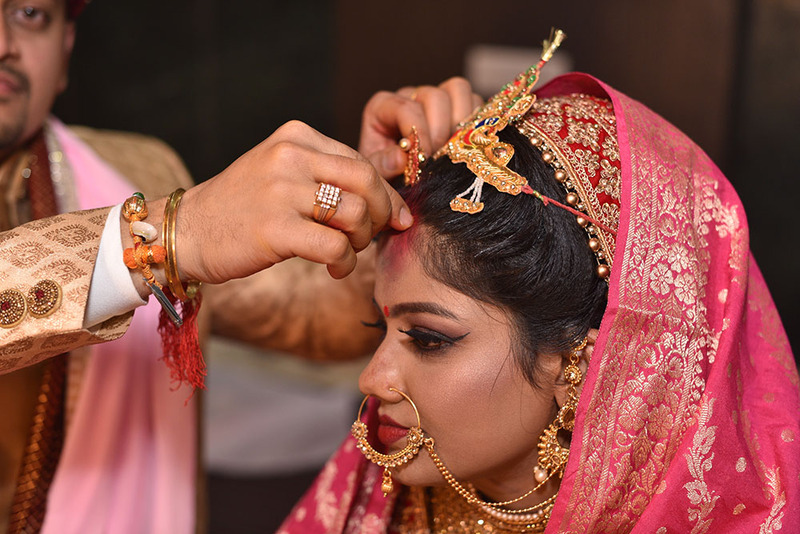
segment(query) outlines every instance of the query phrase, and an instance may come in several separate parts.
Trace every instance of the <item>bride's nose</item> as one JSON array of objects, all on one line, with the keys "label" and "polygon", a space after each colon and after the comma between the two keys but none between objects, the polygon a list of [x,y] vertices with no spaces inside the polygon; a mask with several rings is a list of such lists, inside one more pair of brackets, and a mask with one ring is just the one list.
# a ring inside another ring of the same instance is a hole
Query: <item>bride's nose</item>
[{"label": "bride's nose", "polygon": [[402,366],[397,355],[393,355],[391,350],[385,341],[378,348],[369,363],[359,376],[359,387],[362,393],[380,398],[384,400],[394,401],[398,394],[389,390],[391,387],[402,391],[406,390],[403,378]]}]

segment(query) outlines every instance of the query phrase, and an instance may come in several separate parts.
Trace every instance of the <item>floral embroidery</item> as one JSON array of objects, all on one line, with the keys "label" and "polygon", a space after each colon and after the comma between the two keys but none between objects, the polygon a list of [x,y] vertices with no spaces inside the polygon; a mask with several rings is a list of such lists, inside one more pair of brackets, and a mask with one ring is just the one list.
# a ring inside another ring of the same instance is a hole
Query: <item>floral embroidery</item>
[{"label": "floral embroidery", "polygon": [[331,489],[337,473],[337,465],[333,462],[329,461],[323,469],[318,479],[315,494],[316,509],[315,512],[315,519],[321,523],[325,528],[330,529],[333,527],[338,511],[336,495]]},{"label": "floral embroidery", "polygon": [[[580,449],[580,479],[574,486],[561,527],[569,526],[569,532],[629,530],[660,486],[667,465],[679,448],[685,430],[694,422],[704,387],[705,368],[714,357],[720,333],[707,324],[705,298],[709,260],[708,241],[718,199],[711,167],[695,161],[683,163],[692,156],[690,141],[641,106],[626,103],[625,120],[631,145],[631,208],[624,254],[618,268],[622,284],[617,290],[621,306],[615,316],[598,366],[598,381],[587,405],[583,439]],[[702,528],[704,514],[714,502],[713,492],[699,493],[699,487],[692,490],[699,504],[706,498],[705,508],[697,508],[695,523]],[[696,197],[694,206],[686,198],[693,193]]]},{"label": "floral embroidery", "polygon": [[690,502],[693,507],[688,509],[689,520],[695,522],[691,534],[707,532],[712,521],[708,518],[720,496],[708,488],[705,479],[705,473],[711,470],[714,453],[710,451],[715,441],[717,426],[708,426],[712,415],[714,399],[710,399],[707,403],[701,404],[698,422],[698,428],[693,439],[693,445],[686,455],[689,472],[695,480],[684,485]]},{"label": "floral embroidery", "polygon": [[601,174],[601,178],[598,183],[598,190],[602,191],[616,199],[620,199],[620,178],[621,174],[619,168],[613,165],[606,159],[600,160]]},{"label": "floral embroidery", "polygon": [[[548,114],[540,119],[540,123],[543,129],[547,131],[554,132],[560,131],[563,127],[564,122],[561,116],[559,115]],[[537,103],[537,109],[539,109],[539,103]]]},{"label": "floral embroidery", "polygon": [[55,231],[44,234],[47,238],[66,247],[76,247],[98,239],[99,235],[91,231],[85,226],[78,224],[70,224],[62,227]]},{"label": "floral embroidery", "polygon": [[619,160],[620,155],[618,145],[616,142],[612,142],[611,138],[606,138],[603,143],[603,155],[607,158],[611,160]]},{"label": "floral embroidery", "polygon": [[568,134],[564,141],[569,144],[580,144],[596,152],[600,152],[599,137],[599,130],[593,123],[578,122],[571,120],[567,120]]},{"label": "floral embroidery", "polygon": [[651,280],[651,288],[660,295],[665,295],[671,291],[674,280],[673,273],[666,264],[658,264],[650,276]]},{"label": "floral embroidery", "polygon": [[5,255],[7,260],[13,265],[21,269],[28,267],[37,263],[53,254],[53,250],[44,246],[41,242],[30,241],[23,242],[9,249]]},{"label": "floral embroidery", "polygon": [[599,155],[592,152],[578,149],[573,152],[582,167],[585,167],[589,174],[596,174],[599,167]]},{"label": "floral embroidery", "polygon": [[760,527],[759,534],[769,534],[782,529],[782,519],[784,515],[783,510],[786,503],[786,493],[782,491],[781,480],[779,476],[779,471],[777,468],[767,472],[767,483],[770,494],[773,500],[773,504],[768,517]]},{"label": "floral embroidery", "polygon": [[736,465],[736,471],[740,473],[744,472],[747,466],[747,462],[745,458],[741,457],[737,460]]}]

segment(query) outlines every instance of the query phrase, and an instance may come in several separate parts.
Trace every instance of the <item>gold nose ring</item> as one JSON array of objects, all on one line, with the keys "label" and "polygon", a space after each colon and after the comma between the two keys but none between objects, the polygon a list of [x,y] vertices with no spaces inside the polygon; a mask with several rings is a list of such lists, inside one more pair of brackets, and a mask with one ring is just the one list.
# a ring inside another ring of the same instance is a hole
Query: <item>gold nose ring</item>
[{"label": "gold nose ring", "polygon": [[368,460],[384,468],[381,489],[385,497],[393,490],[392,469],[406,464],[418,454],[423,443],[423,433],[419,413],[415,404],[407,394],[395,388],[389,388],[389,390],[397,393],[410,403],[415,412],[417,422],[416,426],[408,429],[406,446],[398,452],[389,455],[380,453],[373,448],[367,440],[368,430],[366,424],[360,420],[363,409],[371,395],[366,395],[359,408],[357,420],[352,425],[351,432],[358,444],[358,448]]}]

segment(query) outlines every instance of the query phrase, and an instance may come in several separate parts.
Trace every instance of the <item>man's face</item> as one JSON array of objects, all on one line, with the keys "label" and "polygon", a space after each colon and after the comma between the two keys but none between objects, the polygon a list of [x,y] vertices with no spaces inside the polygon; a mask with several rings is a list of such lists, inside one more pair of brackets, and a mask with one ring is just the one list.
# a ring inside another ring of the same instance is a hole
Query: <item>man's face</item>
[{"label": "man's face", "polygon": [[68,63],[74,40],[74,23],[66,18],[65,0],[0,0],[2,23],[0,27],[0,159],[33,135],[42,125],[50,111],[56,96],[66,88]]}]

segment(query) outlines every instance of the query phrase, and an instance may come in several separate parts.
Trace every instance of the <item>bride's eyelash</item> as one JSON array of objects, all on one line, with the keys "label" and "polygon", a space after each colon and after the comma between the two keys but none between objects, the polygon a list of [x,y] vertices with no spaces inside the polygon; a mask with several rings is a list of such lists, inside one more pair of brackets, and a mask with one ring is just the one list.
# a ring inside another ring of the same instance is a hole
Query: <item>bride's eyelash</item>
[{"label": "bride's eyelash", "polygon": [[376,328],[385,331],[387,327],[385,321],[384,321],[380,319],[378,321],[372,322],[361,321],[362,325],[369,328]]},{"label": "bride's eyelash", "polygon": [[417,328],[412,328],[407,330],[398,329],[398,331],[410,337],[413,344],[416,349],[422,352],[429,352],[447,349],[466,336],[467,334],[453,338],[438,332],[430,330]]}]

